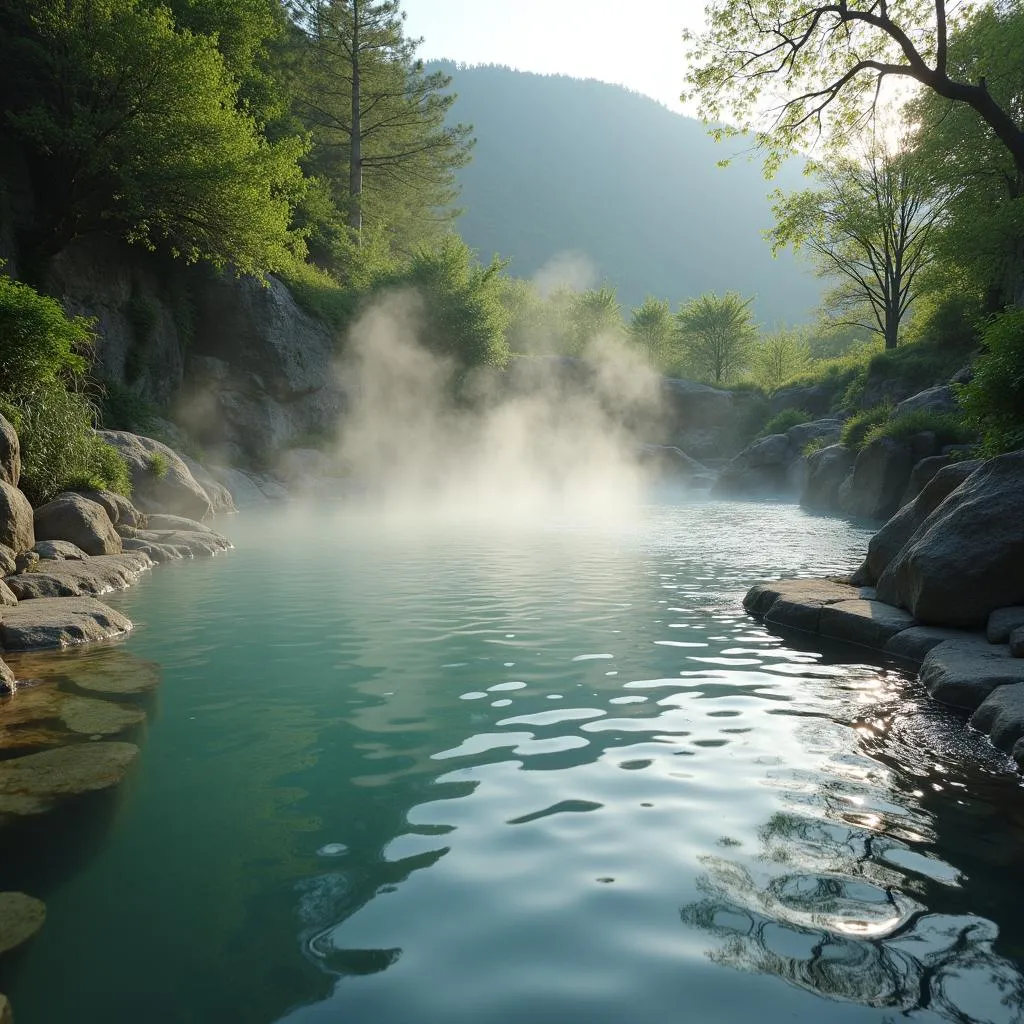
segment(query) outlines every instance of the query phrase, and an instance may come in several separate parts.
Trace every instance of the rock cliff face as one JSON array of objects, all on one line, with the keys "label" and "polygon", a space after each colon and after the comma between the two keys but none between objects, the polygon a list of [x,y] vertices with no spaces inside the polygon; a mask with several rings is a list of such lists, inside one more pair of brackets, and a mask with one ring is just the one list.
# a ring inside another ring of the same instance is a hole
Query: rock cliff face
[{"label": "rock cliff face", "polygon": [[301,310],[284,284],[272,277],[265,285],[252,279],[239,279],[181,263],[114,240],[97,238],[74,243],[51,261],[44,282],[45,290],[60,299],[69,313],[94,317],[97,323],[96,375],[171,413],[187,426],[189,434],[218,461],[265,465],[302,438],[329,436],[336,428],[345,403],[334,370],[335,339],[330,329]]}]

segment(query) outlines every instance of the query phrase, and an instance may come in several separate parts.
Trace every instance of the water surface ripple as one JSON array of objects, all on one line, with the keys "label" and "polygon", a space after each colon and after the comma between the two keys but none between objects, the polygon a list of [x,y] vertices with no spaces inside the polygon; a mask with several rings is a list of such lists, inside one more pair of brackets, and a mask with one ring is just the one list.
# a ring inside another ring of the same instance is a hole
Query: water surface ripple
[{"label": "water surface ripple", "polygon": [[772,635],[742,613],[741,596],[757,578],[849,571],[863,553],[867,531],[778,504],[711,503],[652,507],[630,527],[582,528],[558,523],[518,531],[397,527],[327,508],[229,521],[237,551],[209,562],[163,568],[115,602],[141,624],[127,648],[164,665],[164,683],[151,709],[139,767],[103,824],[70,823],[33,879],[51,910],[41,938],[2,971],[21,1024],[73,1021],[272,1024],[660,1024],[665,1021],[940,1022],[1007,1024],[1024,1020],[1021,917],[1022,791],[1005,760],[919,692],[899,668],[864,664],[855,651],[819,653]]}]

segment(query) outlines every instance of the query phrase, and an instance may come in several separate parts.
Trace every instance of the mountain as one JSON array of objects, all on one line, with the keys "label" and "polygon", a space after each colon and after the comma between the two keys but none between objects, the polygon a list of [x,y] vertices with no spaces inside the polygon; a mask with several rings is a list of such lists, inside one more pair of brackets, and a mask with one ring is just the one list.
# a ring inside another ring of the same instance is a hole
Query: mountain
[{"label": "mountain", "polygon": [[649,294],[679,302],[707,291],[755,294],[755,313],[764,324],[805,321],[820,298],[820,283],[787,252],[774,259],[761,233],[773,222],[767,195],[772,189],[806,187],[798,166],[786,165],[773,183],[763,179],[759,160],[741,156],[724,169],[717,164],[730,151],[710,138],[701,122],[675,113],[651,99],[621,87],[595,81],[520,72],[497,66],[466,67],[445,61],[432,64],[451,75],[458,98],[452,109],[453,120],[472,124],[477,141],[472,162],[459,172],[463,213],[457,225],[464,238],[485,259],[495,252],[512,259],[510,273],[530,278],[562,253],[582,254],[593,264],[596,282],[615,284],[624,307],[636,306]]}]

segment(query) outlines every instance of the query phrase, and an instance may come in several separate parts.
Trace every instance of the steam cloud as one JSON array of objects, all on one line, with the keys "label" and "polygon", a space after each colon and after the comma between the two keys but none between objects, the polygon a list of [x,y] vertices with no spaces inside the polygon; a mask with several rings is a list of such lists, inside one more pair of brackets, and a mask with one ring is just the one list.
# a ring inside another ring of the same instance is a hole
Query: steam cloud
[{"label": "steam cloud", "polygon": [[352,401],[342,427],[337,458],[359,487],[364,501],[384,518],[523,524],[556,518],[589,522],[622,519],[643,500],[647,479],[637,459],[637,438],[658,414],[659,380],[641,356],[613,338],[594,337],[579,363],[555,359],[521,359],[508,372],[480,371],[470,381],[471,402],[456,402],[451,398],[455,366],[427,350],[421,340],[418,296],[407,292],[392,294],[365,313],[353,327],[339,372]]}]

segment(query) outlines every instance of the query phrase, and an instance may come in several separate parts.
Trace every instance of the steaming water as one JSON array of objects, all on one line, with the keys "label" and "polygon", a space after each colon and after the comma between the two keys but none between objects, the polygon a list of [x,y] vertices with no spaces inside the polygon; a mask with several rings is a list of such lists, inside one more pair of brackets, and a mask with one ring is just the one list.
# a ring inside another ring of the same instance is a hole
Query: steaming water
[{"label": "steaming water", "polygon": [[744,589],[759,577],[849,570],[863,552],[867,531],[780,505],[654,506],[629,527],[396,528],[325,509],[296,518],[246,516],[226,524],[238,550],[209,562],[163,568],[115,602],[141,624],[127,649],[164,665],[137,769],[106,810],[64,822],[34,859],[33,889],[49,903],[46,929],[24,954],[5,958],[2,979],[21,1024],[69,1022],[247,1024],[660,1024],[665,1021],[936,1022],[1015,1022],[1024,1014],[1020,788],[1005,762],[920,696],[899,670],[859,664],[856,652],[824,657],[770,635],[741,612]]}]

